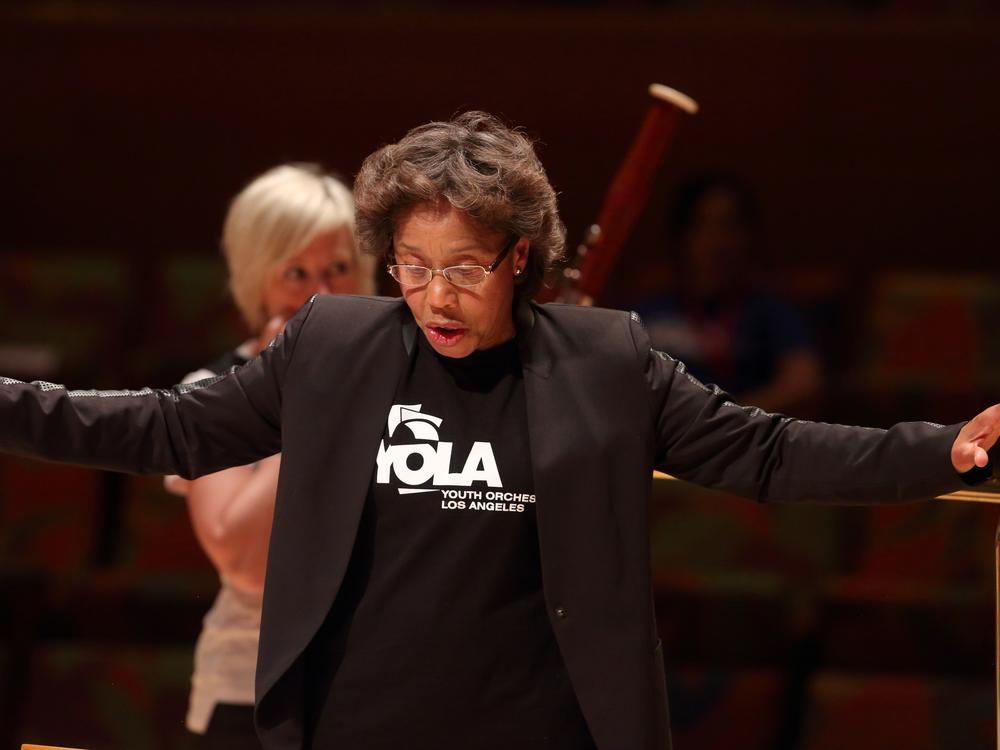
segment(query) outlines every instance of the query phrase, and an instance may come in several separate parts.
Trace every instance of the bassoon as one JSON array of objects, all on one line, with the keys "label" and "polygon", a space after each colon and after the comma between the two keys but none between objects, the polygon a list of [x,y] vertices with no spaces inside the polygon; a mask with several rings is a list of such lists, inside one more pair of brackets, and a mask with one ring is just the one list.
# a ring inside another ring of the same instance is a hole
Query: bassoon
[{"label": "bassoon", "polygon": [[677,132],[683,114],[694,115],[698,110],[698,104],[684,93],[660,84],[652,84],[648,89],[653,101],[637,134],[607,191],[596,223],[590,226],[583,241],[566,264],[559,269],[546,297],[557,301],[589,305],[605,286],[611,271],[648,200],[656,173]]}]

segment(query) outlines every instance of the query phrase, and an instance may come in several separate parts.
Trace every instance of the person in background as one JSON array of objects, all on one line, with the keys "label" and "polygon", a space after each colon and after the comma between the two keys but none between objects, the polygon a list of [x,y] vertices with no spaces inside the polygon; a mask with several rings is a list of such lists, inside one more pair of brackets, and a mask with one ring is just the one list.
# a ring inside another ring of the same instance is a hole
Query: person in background
[{"label": "person in background", "polygon": [[683,360],[698,379],[719,385],[741,400],[770,412],[800,411],[818,395],[822,385],[820,364],[804,320],[792,306],[758,285],[756,274],[761,258],[761,228],[757,203],[752,193],[738,180],[722,174],[703,174],[682,184],[670,213],[668,238],[673,256],[675,287],[634,307],[646,324],[653,347]]},{"label": "person in background", "polygon": [[[225,221],[222,245],[228,268],[231,293],[253,336],[209,367],[190,374],[184,382],[193,382],[221,375],[255,357],[277,334],[306,301],[318,293],[370,294],[374,291],[373,258],[359,255],[354,239],[354,207],[350,189],[312,165],[281,165],[259,176],[234,198]],[[195,534],[220,576],[221,589],[206,617],[197,643],[187,728],[202,738],[203,746],[215,750],[260,747],[253,725],[254,682],[267,551],[275,500],[280,453],[250,465],[231,468],[190,481],[174,476],[166,478],[167,489],[186,498]]]}]

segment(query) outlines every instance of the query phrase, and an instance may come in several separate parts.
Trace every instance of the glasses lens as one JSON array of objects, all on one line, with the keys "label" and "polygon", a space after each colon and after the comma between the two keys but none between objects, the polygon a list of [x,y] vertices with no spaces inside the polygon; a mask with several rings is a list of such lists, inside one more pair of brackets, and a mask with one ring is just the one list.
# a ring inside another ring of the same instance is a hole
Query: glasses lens
[{"label": "glasses lens", "polygon": [[471,266],[455,266],[444,269],[443,272],[447,280],[454,284],[462,286],[473,286],[483,282],[486,277],[486,270],[481,266],[469,265]]},{"label": "glasses lens", "polygon": [[418,286],[426,284],[430,280],[431,274],[431,270],[421,266],[411,265],[393,265],[389,267],[389,274],[399,283],[406,286]]}]

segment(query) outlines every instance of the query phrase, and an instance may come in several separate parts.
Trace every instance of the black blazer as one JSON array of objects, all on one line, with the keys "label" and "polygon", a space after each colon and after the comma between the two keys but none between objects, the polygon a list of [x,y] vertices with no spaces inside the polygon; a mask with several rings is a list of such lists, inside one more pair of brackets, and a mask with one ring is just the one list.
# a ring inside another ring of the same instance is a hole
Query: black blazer
[{"label": "black blazer", "polygon": [[[663,659],[653,616],[646,511],[654,467],[688,480],[762,500],[889,502],[924,498],[956,489],[962,482],[950,463],[950,449],[959,428],[911,422],[883,430],[803,422],[736,405],[720,390],[702,385],[671,357],[652,350],[638,318],[622,312],[558,305],[529,305],[518,316],[544,585],[550,620],[579,702],[597,745],[604,750],[661,750],[670,746]],[[258,731],[266,748],[285,750],[302,747],[304,653],[336,596],[351,553],[385,420],[418,331],[402,300],[325,295],[311,300],[258,358],[224,376],[166,390],[116,391],[68,391],[61,386],[0,379],[0,449],[20,454],[132,472],[173,473],[192,477],[256,460],[281,450],[283,455],[266,578],[256,690]]]}]

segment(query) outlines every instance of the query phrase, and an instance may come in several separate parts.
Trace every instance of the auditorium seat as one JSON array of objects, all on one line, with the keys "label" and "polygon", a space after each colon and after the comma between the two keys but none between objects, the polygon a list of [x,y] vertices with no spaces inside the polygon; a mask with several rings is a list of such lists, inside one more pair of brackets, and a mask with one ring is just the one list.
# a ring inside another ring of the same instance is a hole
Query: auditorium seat
[{"label": "auditorium seat", "polygon": [[53,641],[35,658],[19,732],[19,736],[58,745],[99,748],[105,750],[183,750],[194,746],[183,725],[190,682],[192,651],[189,645],[122,646],[118,644],[63,641]]},{"label": "auditorium seat", "polygon": [[873,279],[865,320],[861,328],[850,385],[860,408],[876,426],[901,419],[927,419],[947,423],[969,418],[984,404],[995,402],[1000,395],[1000,326],[995,325],[1000,313],[1000,287],[989,274],[889,272]]},{"label": "auditorium seat", "polygon": [[89,564],[100,495],[100,483],[98,473],[92,470],[70,466],[36,462],[0,454],[0,564],[4,569],[35,568],[51,572],[68,572],[80,570]]},{"label": "auditorium seat", "polygon": [[0,256],[0,342],[46,346],[57,354],[56,373],[17,372],[19,377],[53,379],[78,387],[116,387],[123,383],[106,379],[116,374],[121,375],[127,363],[127,357],[120,346],[124,333],[137,317],[129,308],[138,294],[132,287],[128,266],[122,259],[108,253],[86,252],[46,255],[19,253],[15,251]]},{"label": "auditorium seat", "polygon": [[910,750],[981,750],[995,745],[995,701],[992,681],[874,674],[861,676],[836,672],[825,672],[816,676],[811,685],[801,750],[885,750],[890,747]]}]

